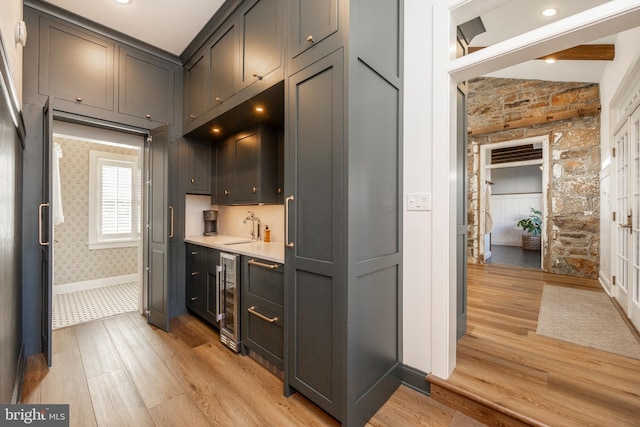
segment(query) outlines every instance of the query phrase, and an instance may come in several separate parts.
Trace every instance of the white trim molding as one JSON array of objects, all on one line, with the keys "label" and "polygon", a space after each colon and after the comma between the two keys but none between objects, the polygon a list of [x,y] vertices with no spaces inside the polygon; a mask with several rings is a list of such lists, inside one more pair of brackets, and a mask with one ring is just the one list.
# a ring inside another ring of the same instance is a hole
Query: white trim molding
[{"label": "white trim molding", "polygon": [[96,279],[53,286],[53,291],[54,295],[86,290],[132,282],[138,282],[141,276],[137,273],[125,275]]}]

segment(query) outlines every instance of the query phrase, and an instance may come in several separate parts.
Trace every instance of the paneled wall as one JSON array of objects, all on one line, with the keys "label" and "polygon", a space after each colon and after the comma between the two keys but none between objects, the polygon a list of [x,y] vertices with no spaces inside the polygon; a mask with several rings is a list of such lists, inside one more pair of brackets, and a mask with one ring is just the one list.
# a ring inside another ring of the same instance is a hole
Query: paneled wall
[{"label": "paneled wall", "polygon": [[518,246],[522,246],[522,241],[521,236],[523,231],[515,225],[519,220],[528,216],[530,207],[542,211],[542,193],[535,194],[512,194],[492,195],[491,200],[491,210],[493,221],[493,229],[491,233],[491,243],[495,245]]},{"label": "paneled wall", "polygon": [[[545,171],[549,179],[548,198],[549,213],[545,223],[547,234],[545,257],[543,263],[545,271],[582,277],[597,278],[599,267],[600,222],[599,181],[600,159],[600,114],[500,131],[470,136],[468,145],[469,211],[468,260],[472,262],[484,262],[484,248],[480,247],[479,209],[478,196],[481,188],[479,180],[479,147],[483,145],[538,136],[548,135],[550,143],[549,151],[550,165]],[[469,82],[468,110],[468,130],[474,131],[485,127],[527,118],[544,116],[558,112],[599,105],[599,85],[592,83],[575,83],[509,79],[479,78]]]},{"label": "paneled wall", "polygon": [[92,150],[129,155],[139,155],[139,150],[106,145],[66,137],[54,136],[54,142],[59,142],[64,156],[60,160],[60,169],[64,222],[54,227],[54,286],[133,274],[137,273],[138,263],[138,247],[89,250],[87,246],[89,231],[89,151]]}]

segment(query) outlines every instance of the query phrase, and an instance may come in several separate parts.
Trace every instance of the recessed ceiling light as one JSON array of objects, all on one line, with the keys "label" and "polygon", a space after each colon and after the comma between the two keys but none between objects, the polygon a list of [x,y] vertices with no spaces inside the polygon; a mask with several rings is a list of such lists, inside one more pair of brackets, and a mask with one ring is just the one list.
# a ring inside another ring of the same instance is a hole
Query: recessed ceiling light
[{"label": "recessed ceiling light", "polygon": [[132,0],[113,0],[120,4],[130,4]]},{"label": "recessed ceiling light", "polygon": [[545,63],[549,64],[553,64],[556,63],[556,59],[552,58],[547,58],[546,60],[545,58]]},{"label": "recessed ceiling light", "polygon": [[541,13],[542,15],[546,17],[550,17],[554,16],[558,14],[558,9],[552,8],[547,8],[549,9],[544,9]]},{"label": "recessed ceiling light", "polygon": [[263,112],[264,110],[264,108],[262,107],[256,107],[255,110],[257,112]]},{"label": "recessed ceiling light", "polygon": [[213,128],[212,131],[214,133],[219,133],[220,131],[220,129],[218,128]]}]

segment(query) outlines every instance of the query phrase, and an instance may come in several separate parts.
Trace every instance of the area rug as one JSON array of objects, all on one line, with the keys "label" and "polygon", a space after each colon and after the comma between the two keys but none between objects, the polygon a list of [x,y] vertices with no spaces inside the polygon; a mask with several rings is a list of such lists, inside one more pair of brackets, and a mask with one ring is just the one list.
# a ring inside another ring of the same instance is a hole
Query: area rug
[{"label": "area rug", "polygon": [[555,286],[545,285],[543,289],[542,298],[536,333],[548,337],[561,340],[631,358],[640,359],[640,344],[620,315],[610,298],[603,292],[583,290]]}]

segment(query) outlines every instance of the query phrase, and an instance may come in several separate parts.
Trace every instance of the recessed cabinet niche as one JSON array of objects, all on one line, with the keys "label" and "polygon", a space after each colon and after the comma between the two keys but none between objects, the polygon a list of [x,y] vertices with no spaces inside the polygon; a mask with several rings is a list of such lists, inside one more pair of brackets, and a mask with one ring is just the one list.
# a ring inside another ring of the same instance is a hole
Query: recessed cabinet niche
[{"label": "recessed cabinet niche", "polygon": [[238,204],[279,203],[283,193],[278,185],[278,136],[274,129],[266,126],[262,126],[254,130],[235,134],[216,146],[214,152],[212,184],[212,204],[221,204],[225,205]]}]

